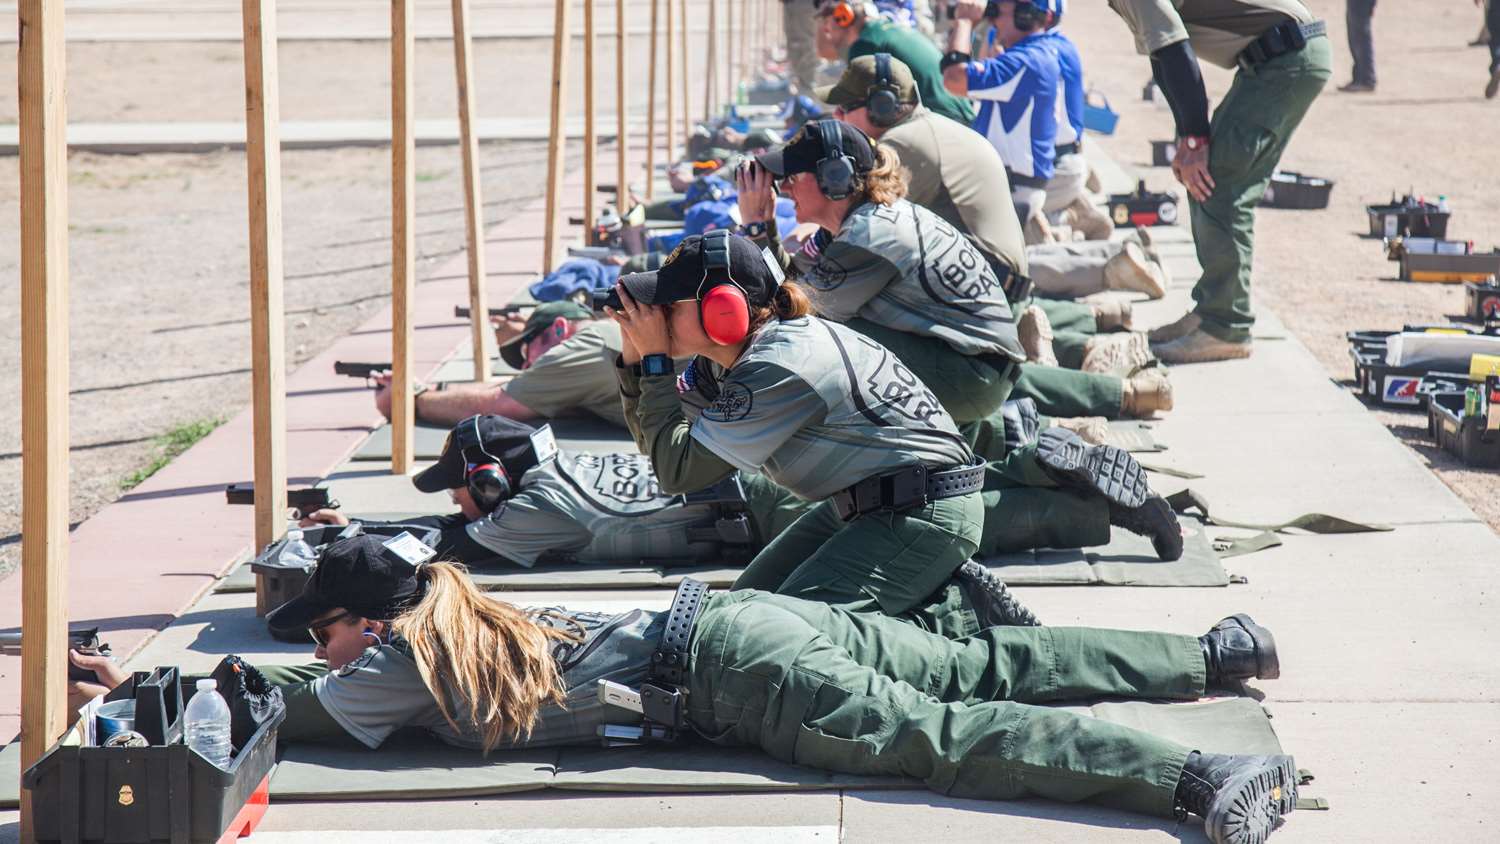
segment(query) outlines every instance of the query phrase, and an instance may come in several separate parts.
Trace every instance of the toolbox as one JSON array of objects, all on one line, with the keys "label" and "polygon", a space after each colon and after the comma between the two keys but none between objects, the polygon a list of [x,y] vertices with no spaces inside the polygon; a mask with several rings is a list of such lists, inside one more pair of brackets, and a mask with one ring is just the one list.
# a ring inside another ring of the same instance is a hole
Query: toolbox
[{"label": "toolbox", "polygon": [[1500,282],[1492,280],[1481,282],[1466,282],[1465,287],[1465,312],[1470,319],[1480,322],[1500,320]]},{"label": "toolbox", "polygon": [[1126,194],[1114,194],[1109,196],[1108,209],[1116,226],[1127,226],[1140,227],[1175,224],[1178,217],[1178,201],[1175,193],[1157,193],[1146,191],[1144,180],[1140,180],[1134,193]]},{"label": "toolbox", "polygon": [[1436,392],[1428,406],[1428,430],[1438,446],[1453,454],[1466,464],[1479,467],[1500,467],[1500,377],[1491,375],[1481,384],[1473,385],[1480,400],[1471,407],[1464,390]]},{"label": "toolbox", "polygon": [[[249,563],[258,583],[257,595],[265,600],[257,609],[257,615],[262,616],[301,594],[313,570],[313,566],[299,564],[291,565],[281,562],[280,558],[288,540],[285,536],[269,545]],[[302,528],[303,538],[314,550],[337,539],[352,537],[364,533],[382,536],[396,536],[403,532],[423,533],[430,528],[407,528],[396,525],[366,525],[356,522],[346,526],[326,525]],[[273,630],[271,635],[279,640],[300,643],[312,641],[303,630],[293,635],[279,635]]]},{"label": "toolbox", "polygon": [[1438,205],[1413,198],[1409,194],[1400,200],[1393,198],[1389,204],[1367,206],[1369,233],[1371,237],[1423,236],[1441,239],[1445,237],[1450,213],[1441,209]]},{"label": "toolbox", "polygon": [[[32,792],[33,820],[37,841],[65,844],[211,844],[249,835],[267,810],[269,774],[275,760],[276,738],[285,710],[269,717],[231,759],[228,769],[220,768],[183,743],[184,688],[177,668],[159,668],[152,673],[138,672],[104,697],[106,702],[135,698],[135,727],[152,745],[144,747],[86,747],[90,719],[81,719],[23,775],[24,787]],[[187,699],[196,691],[189,686]]]},{"label": "toolbox", "polygon": [[1390,337],[1400,333],[1436,331],[1448,332],[1487,333],[1449,325],[1407,325],[1400,331],[1351,331],[1346,334],[1354,370],[1354,380],[1357,392],[1377,404],[1394,407],[1422,407],[1427,405],[1433,394],[1444,389],[1460,388],[1468,382],[1468,373],[1425,365],[1395,366],[1386,363],[1387,344]]},{"label": "toolbox", "polygon": [[1464,254],[1421,253],[1406,250],[1400,258],[1401,278],[1408,281],[1453,283],[1462,282],[1484,282],[1500,275],[1500,251]]},{"label": "toolbox", "polygon": [[1260,206],[1286,209],[1305,210],[1326,209],[1329,201],[1334,181],[1291,171],[1277,171],[1271,178],[1259,203]]}]

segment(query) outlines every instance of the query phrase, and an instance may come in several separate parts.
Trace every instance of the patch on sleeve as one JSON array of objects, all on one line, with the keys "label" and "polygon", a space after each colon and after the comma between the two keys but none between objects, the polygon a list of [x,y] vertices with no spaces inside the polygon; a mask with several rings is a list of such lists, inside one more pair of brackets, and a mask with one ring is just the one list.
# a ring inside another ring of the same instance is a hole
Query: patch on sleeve
[{"label": "patch on sleeve", "polygon": [[753,403],[753,394],[743,383],[731,382],[723,386],[719,394],[714,400],[702,413],[703,417],[716,422],[733,422],[744,418],[749,414]]},{"label": "patch on sleeve", "polygon": [[820,256],[807,275],[805,281],[817,291],[832,291],[843,285],[847,278],[847,268],[842,265],[834,258],[825,253]]}]

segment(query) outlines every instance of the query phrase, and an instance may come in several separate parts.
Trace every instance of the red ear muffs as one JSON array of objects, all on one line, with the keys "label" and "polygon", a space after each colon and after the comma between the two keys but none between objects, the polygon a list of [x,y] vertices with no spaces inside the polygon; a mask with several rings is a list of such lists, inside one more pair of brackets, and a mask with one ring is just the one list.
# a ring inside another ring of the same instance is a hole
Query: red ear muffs
[{"label": "red ear muffs", "polygon": [[750,321],[749,307],[743,292],[734,284],[720,284],[707,291],[700,303],[700,317],[706,335],[719,345],[734,345],[744,340],[748,333]]},{"label": "red ear muffs", "polygon": [[841,27],[846,28],[852,25],[855,19],[855,14],[853,9],[848,3],[843,0],[839,0],[832,8],[831,17],[836,24]]}]

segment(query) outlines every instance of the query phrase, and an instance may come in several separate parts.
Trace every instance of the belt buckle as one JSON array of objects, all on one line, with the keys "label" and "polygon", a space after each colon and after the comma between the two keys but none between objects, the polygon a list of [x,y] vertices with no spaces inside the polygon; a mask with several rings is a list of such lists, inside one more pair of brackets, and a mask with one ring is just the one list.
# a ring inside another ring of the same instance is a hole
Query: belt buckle
[{"label": "belt buckle", "polygon": [[927,486],[928,474],[927,467],[922,464],[917,464],[909,468],[890,475],[891,489],[891,509],[899,512],[928,504],[928,493]]}]

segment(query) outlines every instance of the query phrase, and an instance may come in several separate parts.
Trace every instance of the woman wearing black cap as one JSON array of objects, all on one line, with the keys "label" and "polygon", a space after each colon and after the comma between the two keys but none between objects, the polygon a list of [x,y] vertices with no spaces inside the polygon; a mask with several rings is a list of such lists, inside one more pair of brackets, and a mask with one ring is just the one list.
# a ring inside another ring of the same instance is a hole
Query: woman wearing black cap
[{"label": "woman wearing black cap", "polygon": [[486,596],[455,565],[413,565],[381,541],[366,535],[330,544],[302,595],[273,612],[267,621],[280,632],[309,629],[327,668],[261,669],[282,691],[288,705],[280,736],[293,741],[352,739],[376,749],[398,728],[417,727],[450,744],[481,749],[597,744],[601,726],[638,724],[642,717],[600,702],[601,679],[639,690],[645,682],[686,696],[668,728],[697,734],[719,745],[759,747],[776,759],[830,771],[918,777],[935,790],[960,797],[1007,800],[1032,794],[1067,801],[1091,800],[1160,817],[1196,812],[1213,841],[1258,842],[1296,802],[1296,766],[1291,756],[1228,756],[1203,753],[1119,724],[1033,704],[1098,697],[1198,699],[1209,686],[1279,674],[1272,634],[1244,615],[1226,618],[1202,636],[1079,628],[996,627],[957,642],[882,616],[751,590],[717,594],[680,590],[676,604],[697,609],[653,612],[638,609],[615,615],[524,610]]}]

